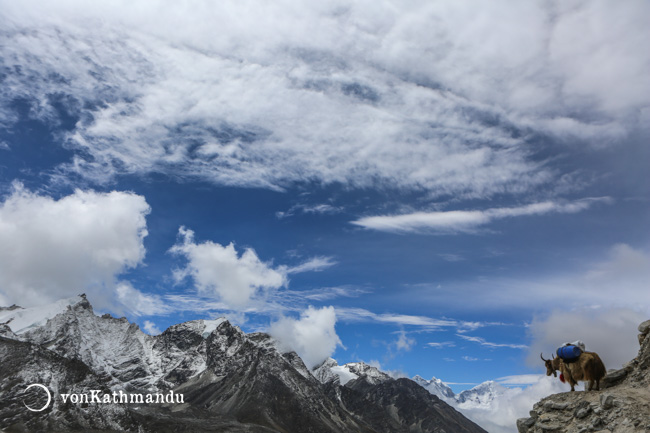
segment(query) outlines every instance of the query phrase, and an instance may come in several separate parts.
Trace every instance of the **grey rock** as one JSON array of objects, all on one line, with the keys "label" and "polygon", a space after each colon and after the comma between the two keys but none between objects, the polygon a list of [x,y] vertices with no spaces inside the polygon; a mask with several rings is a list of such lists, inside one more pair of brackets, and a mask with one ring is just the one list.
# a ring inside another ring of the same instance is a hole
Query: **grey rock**
[{"label": "grey rock", "polygon": [[650,331],[650,320],[647,320],[643,322],[638,326],[638,331],[642,334],[648,334]]},{"label": "grey rock", "polygon": [[610,370],[602,381],[600,385],[601,389],[609,388],[616,385],[624,380],[629,374],[630,368],[624,368],[617,370]]},{"label": "grey rock", "polygon": [[560,430],[562,426],[558,423],[550,422],[546,422],[548,423],[541,423],[535,424],[543,431],[558,431]]},{"label": "grey rock", "polygon": [[597,428],[603,425],[603,420],[599,417],[595,417],[594,419],[593,417],[591,424],[593,428]]},{"label": "grey rock", "polygon": [[544,405],[544,409],[549,410],[564,410],[568,408],[568,403],[560,403],[552,401],[546,401]]},{"label": "grey rock", "polygon": [[587,405],[587,406],[579,407],[575,410],[574,416],[579,419],[582,419],[589,415],[591,408]]},{"label": "grey rock", "polygon": [[613,396],[609,394],[602,394],[600,397],[600,405],[603,410],[607,410],[611,409],[614,405],[615,400]]},{"label": "grey rock", "polygon": [[521,418],[516,421],[517,428],[519,433],[526,433],[534,424],[535,426],[535,419],[531,418]]}]

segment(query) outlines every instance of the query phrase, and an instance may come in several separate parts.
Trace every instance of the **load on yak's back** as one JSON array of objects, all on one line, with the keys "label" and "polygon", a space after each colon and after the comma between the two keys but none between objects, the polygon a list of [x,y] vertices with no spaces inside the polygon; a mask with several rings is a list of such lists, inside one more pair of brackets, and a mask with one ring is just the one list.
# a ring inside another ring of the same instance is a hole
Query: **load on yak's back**
[{"label": "load on yak's back", "polygon": [[600,382],[604,377],[606,373],[606,369],[598,354],[594,352],[586,352],[584,343],[578,340],[572,343],[566,343],[556,350],[557,358],[554,354],[551,359],[544,359],[542,354],[539,355],[545,363],[547,371],[547,376],[553,375],[557,378],[557,370],[561,372],[560,379],[564,382],[565,379],[571,386],[571,391],[575,391],[575,385],[580,381],[588,382],[588,391],[594,389],[599,390],[600,386]]}]

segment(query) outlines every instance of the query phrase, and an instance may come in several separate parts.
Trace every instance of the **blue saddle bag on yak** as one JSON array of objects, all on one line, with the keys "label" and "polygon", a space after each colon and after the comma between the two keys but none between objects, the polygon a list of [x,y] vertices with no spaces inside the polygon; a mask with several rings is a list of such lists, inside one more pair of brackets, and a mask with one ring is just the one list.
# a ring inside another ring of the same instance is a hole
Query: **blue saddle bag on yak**
[{"label": "blue saddle bag on yak", "polygon": [[571,363],[577,361],[581,354],[583,353],[580,347],[572,345],[567,345],[557,349],[557,356],[561,358],[565,363]]}]

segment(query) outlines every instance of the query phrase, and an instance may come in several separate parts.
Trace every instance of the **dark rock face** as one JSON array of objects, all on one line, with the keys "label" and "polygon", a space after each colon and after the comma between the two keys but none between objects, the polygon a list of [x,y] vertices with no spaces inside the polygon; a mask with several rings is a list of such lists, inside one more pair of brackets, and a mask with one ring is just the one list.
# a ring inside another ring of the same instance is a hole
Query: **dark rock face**
[{"label": "dark rock face", "polygon": [[0,427],[7,432],[106,430],[120,430],[131,425],[132,421],[127,411],[119,406],[111,408],[111,413],[106,413],[102,406],[89,406],[84,408],[80,405],[67,404],[53,398],[51,405],[42,412],[29,412],[23,404],[36,408],[42,407],[46,401],[43,392],[36,391],[25,393],[27,386],[34,383],[43,384],[51,390],[56,389],[61,393],[72,392],[88,389],[99,389],[109,392],[106,382],[96,377],[84,363],[78,360],[65,358],[51,351],[34,344],[0,337],[0,358],[2,367],[0,373]]},{"label": "dark rock face", "polygon": [[341,398],[346,408],[360,417],[369,421],[374,429],[379,432],[453,432],[482,433],[486,431],[469,421],[462,415],[454,409],[410,379],[391,379],[375,384],[369,382],[362,377],[346,384],[341,390]]},{"label": "dark rock face", "polygon": [[[485,432],[477,426],[409,379],[394,380],[373,370],[366,381],[362,375],[370,367],[358,364],[359,378],[342,387],[337,378],[323,385],[306,367],[297,353],[280,353],[271,337],[263,333],[245,334],[225,320],[188,322],[172,326],[160,335],[153,337],[142,333],[137,325],[106,315],[96,316],[84,296],[45,323],[15,334],[7,325],[2,325],[0,336],[0,432],[58,431],[113,432],[314,432]],[[61,394],[86,393],[96,389],[107,395],[116,392],[140,393],[173,392],[184,395],[184,403],[161,404],[113,403],[103,404],[62,402]],[[41,412],[29,412],[24,405],[43,407],[45,393],[37,388],[25,392],[27,386],[34,383],[45,385],[52,392],[52,404]]]}]

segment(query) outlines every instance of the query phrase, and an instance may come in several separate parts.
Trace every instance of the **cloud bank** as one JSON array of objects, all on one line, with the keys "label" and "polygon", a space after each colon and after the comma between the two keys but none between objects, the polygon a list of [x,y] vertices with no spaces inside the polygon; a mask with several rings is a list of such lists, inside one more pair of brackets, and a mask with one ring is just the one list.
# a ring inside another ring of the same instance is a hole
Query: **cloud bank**
[{"label": "cloud bank", "polygon": [[645,1],[572,3],[548,2],[433,3],[428,1],[371,3],[343,1],[262,3],[222,2],[174,3],[139,0],[134,4],[116,0],[97,5],[75,0],[48,3],[1,1],[3,54],[6,74],[0,92],[0,124],[11,127],[20,116],[13,105],[18,101],[28,105],[28,116],[56,125],[65,114],[78,120],[64,139],[77,156],[60,171],[77,173],[97,182],[106,182],[120,174],[163,172],[182,178],[206,180],[217,184],[280,189],[299,182],[340,183],[356,187],[380,186],[470,197],[486,197],[503,193],[522,194],[541,184],[553,183],[557,173],[535,159],[527,140],[541,136],[605,145],[650,124],[647,95],[650,91],[647,17],[650,7]]},{"label": "cloud bank", "polygon": [[117,276],[129,269],[138,266],[146,255],[143,241],[147,233],[145,217],[151,211],[144,197],[132,193],[115,191],[108,193],[76,190],[73,194],[57,199],[31,192],[16,182],[11,193],[0,205],[0,289],[6,301],[15,302],[23,306],[30,306],[54,301],[86,291],[104,297],[113,298],[112,290]]},{"label": "cloud bank", "polygon": [[[570,389],[566,384],[562,384],[557,378],[542,376],[526,375],[522,377],[512,376],[498,380],[496,386],[498,394],[489,406],[475,406],[470,403],[458,405],[459,411],[491,433],[517,433],[516,420],[520,418],[528,417],[531,409],[539,400],[549,395],[561,392],[565,392]],[[528,382],[528,386],[522,388],[520,387],[507,388],[499,385],[513,383],[522,384],[522,381]]]},{"label": "cloud bank", "polygon": [[[521,309],[533,311],[560,309],[601,309],[622,308],[650,314],[650,306],[642,301],[647,298],[648,281],[650,281],[650,254],[646,251],[624,244],[616,244],[611,247],[603,259],[582,266],[582,269],[549,276],[529,276],[525,278],[492,278],[486,277],[474,282],[451,283],[431,290],[428,285],[425,292],[419,292],[418,296],[427,297],[429,302],[472,310],[476,309],[502,311],[506,309]],[[465,295],[461,298],[457,297],[459,292]],[[467,303],[464,299],[472,299],[472,303]]]}]

